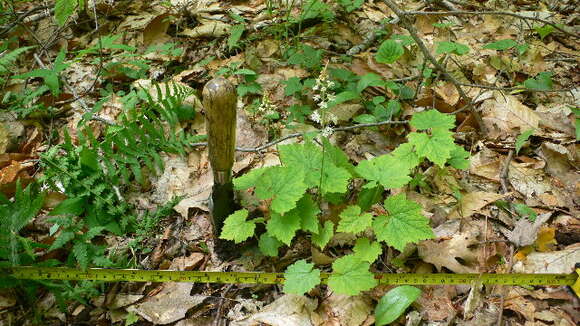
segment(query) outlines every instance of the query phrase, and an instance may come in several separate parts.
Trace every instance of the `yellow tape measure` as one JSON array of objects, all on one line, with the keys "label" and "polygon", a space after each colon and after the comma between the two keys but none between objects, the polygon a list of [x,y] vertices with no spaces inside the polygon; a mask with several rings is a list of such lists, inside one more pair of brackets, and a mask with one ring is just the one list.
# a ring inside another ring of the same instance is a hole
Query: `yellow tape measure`
[{"label": "yellow tape measure", "polygon": [[[242,284],[284,284],[284,273],[243,272],[215,272],[193,271],[153,270],[121,269],[106,269],[92,268],[84,271],[78,269],[54,267],[13,267],[8,270],[9,275],[17,279],[43,280],[47,279],[58,280],[89,280],[115,282],[120,281],[147,282],[180,282],[203,283]],[[572,274],[436,274],[387,274],[381,273],[374,276],[381,284],[434,285],[447,285],[470,284],[475,281],[485,284],[508,285],[565,285],[572,286],[577,283],[578,275]],[[327,273],[321,273],[321,282],[326,284],[331,274]]]}]

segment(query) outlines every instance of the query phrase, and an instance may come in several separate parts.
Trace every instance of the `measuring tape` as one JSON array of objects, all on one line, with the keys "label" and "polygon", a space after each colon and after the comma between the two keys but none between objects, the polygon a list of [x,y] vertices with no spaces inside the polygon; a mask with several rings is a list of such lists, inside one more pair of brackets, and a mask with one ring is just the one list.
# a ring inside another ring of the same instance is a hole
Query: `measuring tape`
[{"label": "measuring tape", "polygon": [[[88,280],[114,282],[122,281],[145,282],[179,282],[202,283],[243,284],[284,284],[284,273],[240,272],[223,272],[189,271],[159,270],[113,269],[91,268],[83,271],[78,269],[57,267],[13,267],[8,269],[8,275],[18,279],[45,280]],[[374,275],[379,284],[416,285],[449,285],[470,284],[475,281],[483,284],[506,285],[565,285],[572,286],[576,294],[580,288],[580,268],[575,270],[579,275],[571,274],[492,274],[488,273],[478,274],[392,274],[380,273]],[[321,283],[326,284],[331,273],[321,273]]]}]

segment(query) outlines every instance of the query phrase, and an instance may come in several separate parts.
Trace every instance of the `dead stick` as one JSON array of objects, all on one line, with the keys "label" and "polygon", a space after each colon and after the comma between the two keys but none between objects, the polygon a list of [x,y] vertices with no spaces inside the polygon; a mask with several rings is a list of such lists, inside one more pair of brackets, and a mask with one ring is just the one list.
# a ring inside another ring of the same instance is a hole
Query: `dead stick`
[{"label": "dead stick", "polygon": [[211,80],[206,84],[203,90],[203,103],[205,112],[208,141],[209,159],[213,172],[214,183],[211,196],[211,213],[213,221],[214,235],[217,239],[220,235],[224,220],[228,216],[235,210],[235,206],[232,179],[232,168],[234,160],[236,131],[236,110],[237,98],[235,89],[232,83],[226,79],[219,77]]}]

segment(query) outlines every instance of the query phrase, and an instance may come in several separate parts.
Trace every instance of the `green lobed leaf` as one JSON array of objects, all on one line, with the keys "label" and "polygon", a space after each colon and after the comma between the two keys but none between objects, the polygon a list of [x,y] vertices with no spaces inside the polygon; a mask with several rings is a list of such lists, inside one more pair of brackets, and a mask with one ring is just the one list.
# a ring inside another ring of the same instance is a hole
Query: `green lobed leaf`
[{"label": "green lobed leaf", "polygon": [[375,326],[382,326],[393,322],[400,317],[411,304],[421,296],[421,290],[412,286],[404,285],[392,289],[383,296],[375,308]]},{"label": "green lobed leaf", "polygon": [[355,255],[360,259],[367,262],[372,263],[377,259],[382,252],[381,244],[377,242],[372,242],[367,238],[360,238],[356,240],[355,245],[353,249]]},{"label": "green lobed leaf", "polygon": [[326,221],[323,226],[319,226],[319,232],[316,234],[312,234],[312,238],[311,239],[312,243],[316,245],[322,250],[323,250],[330,240],[331,240],[334,233],[334,223],[331,221]]},{"label": "green lobed leaf", "polygon": [[518,45],[519,44],[515,41],[511,39],[503,39],[505,40],[501,40],[494,42],[486,44],[483,48],[485,49],[500,50],[507,50],[512,48]]},{"label": "green lobed leaf", "polygon": [[[399,188],[407,184],[412,179],[409,175],[410,171],[406,162],[397,160],[394,156],[386,154],[369,160],[361,161],[355,170],[359,175],[367,180],[379,183],[386,188]],[[372,183],[364,187],[373,187],[373,183]]]},{"label": "green lobed leaf", "polygon": [[384,205],[389,214],[388,216],[377,216],[373,222],[373,227],[377,240],[385,242],[396,249],[402,251],[408,243],[416,243],[421,240],[430,239],[434,237],[433,231],[429,225],[429,220],[421,214],[421,206],[415,202],[406,199],[405,194],[402,193],[397,195],[391,196],[385,200]]},{"label": "green lobed leaf", "polygon": [[456,144],[454,148],[451,152],[451,156],[448,160],[447,162],[453,167],[457,169],[464,170],[468,169],[470,165],[469,156],[471,154],[462,147]]},{"label": "green lobed leaf", "polygon": [[355,234],[363,231],[370,227],[372,223],[372,215],[369,213],[365,213],[361,214],[361,208],[354,205],[349,206],[340,213],[340,219],[336,232],[347,232]]},{"label": "green lobed leaf", "polygon": [[436,110],[429,110],[413,114],[410,124],[413,127],[419,130],[436,129],[442,129],[449,130],[455,127],[455,116],[451,115],[444,114]]},{"label": "green lobed leaf", "polygon": [[249,214],[248,210],[242,209],[235,212],[230,215],[225,219],[220,238],[227,240],[232,240],[236,243],[242,242],[246,240],[254,234],[255,226],[255,221],[253,220],[248,221],[246,220]]},{"label": "green lobed leaf", "polygon": [[410,170],[416,167],[420,162],[420,160],[416,153],[412,144],[408,143],[404,143],[400,145],[394,150],[391,154],[395,160],[399,162],[400,165],[405,167],[406,169]]},{"label": "green lobed leaf", "polygon": [[314,233],[319,233],[319,224],[317,216],[320,212],[320,210],[317,203],[313,200],[311,195],[307,193],[297,204],[296,210],[301,217],[301,229],[304,231],[308,231]]},{"label": "green lobed leaf", "polygon": [[332,265],[333,271],[328,280],[328,284],[331,289],[338,294],[357,295],[361,292],[371,289],[377,285],[378,283],[373,274],[369,271],[370,263],[364,261],[354,255],[346,255],[334,261]]},{"label": "green lobed leaf", "polygon": [[455,147],[454,141],[451,132],[443,129],[437,129],[433,131],[431,136],[424,133],[417,133],[413,132],[408,135],[409,143],[413,145],[418,156],[421,157],[425,157],[441,167],[443,167],[447,160],[451,158],[451,152]]},{"label": "green lobed leaf", "polygon": [[328,147],[328,152],[324,156],[332,159],[328,160],[323,160],[322,149],[310,141],[303,144],[292,144],[279,146],[279,151],[281,160],[285,166],[297,168],[305,173],[304,182],[308,188],[320,187],[323,194],[330,193],[345,193],[351,176],[349,172],[344,168],[337,166],[334,162],[343,166],[349,167],[348,159],[343,153],[332,146]]},{"label": "green lobed leaf", "polygon": [[296,202],[303,196],[308,186],[303,182],[304,178],[304,170],[300,169],[300,165],[293,168],[280,166],[274,166],[255,170],[241,177],[234,179],[234,186],[237,190],[241,190],[255,187],[255,194],[260,199],[268,199],[272,198],[271,208],[275,213],[283,214],[296,207]]},{"label": "green lobed leaf", "polygon": [[313,263],[308,263],[304,260],[299,260],[287,268],[284,274],[285,279],[283,291],[288,294],[302,295],[313,289],[316,285],[320,284],[320,270],[315,268]]},{"label": "green lobed leaf", "polygon": [[272,257],[277,257],[278,255],[278,250],[283,244],[282,242],[266,233],[265,233],[260,236],[258,244],[260,250],[264,255]]},{"label": "green lobed leaf", "polygon": [[391,64],[397,61],[404,53],[404,49],[402,45],[398,42],[394,40],[385,40],[380,46],[375,55],[376,62],[387,64]]},{"label": "green lobed leaf", "polygon": [[300,229],[301,223],[301,216],[296,208],[283,215],[281,215],[273,211],[269,220],[266,226],[267,231],[270,236],[274,237],[289,246],[297,231]]}]

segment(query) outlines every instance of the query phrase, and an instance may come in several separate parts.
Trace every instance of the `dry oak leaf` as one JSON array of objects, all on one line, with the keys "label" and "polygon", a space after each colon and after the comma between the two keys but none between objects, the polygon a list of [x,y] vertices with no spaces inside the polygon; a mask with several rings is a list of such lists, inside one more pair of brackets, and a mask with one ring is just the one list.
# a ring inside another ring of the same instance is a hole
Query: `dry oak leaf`
[{"label": "dry oak leaf", "polygon": [[476,213],[482,213],[481,211],[485,206],[498,200],[506,197],[511,195],[511,193],[501,194],[485,192],[473,192],[462,196],[458,204],[454,210],[449,214],[448,218],[451,219],[462,218],[466,218],[471,216]]},{"label": "dry oak leaf", "polygon": [[457,219],[448,221],[433,230],[436,236],[436,240],[429,240],[423,241],[417,245],[419,257],[425,262],[432,264],[440,271],[444,267],[456,273],[472,273],[477,272],[478,259],[482,250],[478,247],[470,248],[478,243],[483,239],[479,239],[484,229],[480,224],[472,221],[465,224],[460,232],[460,220]]}]

